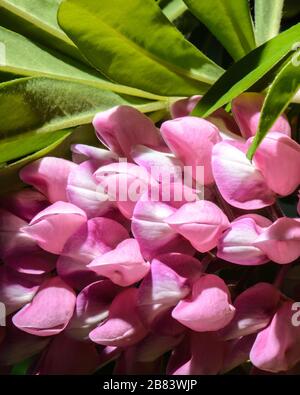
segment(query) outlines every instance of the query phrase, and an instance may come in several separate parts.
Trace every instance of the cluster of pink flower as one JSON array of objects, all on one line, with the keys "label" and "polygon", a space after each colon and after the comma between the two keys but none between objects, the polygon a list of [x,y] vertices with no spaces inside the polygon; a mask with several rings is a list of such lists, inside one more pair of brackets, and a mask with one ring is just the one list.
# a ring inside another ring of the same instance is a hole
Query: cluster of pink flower
[{"label": "cluster of pink flower", "polygon": [[[225,373],[250,360],[256,371],[278,372],[291,370],[300,360],[300,326],[293,324],[294,304],[297,298],[296,286],[294,295],[284,295],[279,288],[283,277],[282,268],[290,268],[300,256],[300,219],[279,216],[275,208],[276,198],[292,194],[300,184],[300,147],[291,137],[290,125],[284,116],[280,117],[258,149],[251,163],[245,156],[257,129],[262,102],[262,96],[248,93],[242,95],[231,104],[234,117],[220,109],[206,120],[187,115],[200,98],[183,99],[172,106],[172,119],[163,123],[159,131],[149,118],[131,107],[118,107],[95,115],[94,124],[98,138],[110,150],[82,145],[72,146],[73,162],[58,158],[46,157],[27,165],[20,173],[21,179],[31,186],[1,199],[0,232],[0,301],[6,306],[7,326],[0,329],[0,366],[10,366],[36,354],[29,372],[36,374],[70,373],[77,374],[92,373],[108,362],[115,361],[115,373],[158,373],[164,363],[168,374],[212,374]],[[173,175],[171,188],[189,189],[189,200],[162,199],[163,177],[144,177],[141,168],[148,170],[157,165]],[[107,189],[100,186],[116,183],[130,187],[138,178],[141,196],[137,201],[127,199],[106,199]],[[253,267],[271,262],[279,273],[274,284],[249,280]],[[172,172],[178,168],[191,167],[195,185],[187,186]],[[204,167],[204,201],[197,198],[196,169],[199,165]],[[239,268],[237,282],[222,274],[225,268]],[[156,201],[150,198],[149,184],[158,192]],[[120,162],[119,157],[127,158],[128,163]]]}]

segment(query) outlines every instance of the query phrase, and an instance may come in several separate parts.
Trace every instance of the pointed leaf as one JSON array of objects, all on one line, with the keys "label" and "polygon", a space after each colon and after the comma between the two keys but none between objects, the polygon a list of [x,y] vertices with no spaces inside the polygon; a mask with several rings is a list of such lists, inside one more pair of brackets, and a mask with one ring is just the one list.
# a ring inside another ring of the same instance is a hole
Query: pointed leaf
[{"label": "pointed leaf", "polygon": [[215,36],[223,45],[235,60],[237,60],[241,58],[256,47],[253,26],[248,0],[216,0],[212,1],[202,0],[184,0],[189,9]]},{"label": "pointed leaf", "polygon": [[280,30],[280,25],[284,0],[255,0],[255,34],[256,40],[258,45],[260,45],[276,36]]},{"label": "pointed leaf", "polygon": [[262,77],[269,72],[271,68],[281,61],[287,55],[292,51],[294,43],[299,41],[300,33],[300,22],[289,29],[283,32],[276,37],[254,50],[230,67],[216,83],[212,87],[197,105],[193,112],[194,116],[206,117],[216,110],[229,102],[240,94],[248,89]]},{"label": "pointed leaf", "polygon": [[287,107],[300,87],[300,66],[295,64],[294,54],[289,61],[282,68],[277,75],[269,90],[264,102],[260,119],[258,130],[250,148],[247,154],[248,158],[251,160],[256,150],[263,139],[281,114]]}]

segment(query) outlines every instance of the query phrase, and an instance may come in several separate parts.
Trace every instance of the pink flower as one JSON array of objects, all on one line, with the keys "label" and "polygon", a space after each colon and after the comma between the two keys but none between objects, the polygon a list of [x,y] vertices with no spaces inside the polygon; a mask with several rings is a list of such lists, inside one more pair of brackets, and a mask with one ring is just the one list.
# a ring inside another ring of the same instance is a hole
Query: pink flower
[{"label": "pink flower", "polygon": [[267,255],[255,244],[259,236],[266,228],[272,224],[271,220],[256,214],[247,214],[236,219],[230,224],[230,228],[225,231],[218,241],[218,250],[217,255],[218,257],[230,262],[242,265],[258,265],[266,263],[269,259]]},{"label": "pink flower", "polygon": [[[250,137],[255,135],[258,129],[261,113],[262,108],[264,100],[264,96],[260,94],[256,93],[244,93],[233,100],[232,105],[232,112],[235,119],[240,129],[241,133],[246,139]],[[292,135],[291,134],[291,128],[287,119],[285,115],[281,115],[276,121],[272,127],[268,132],[279,132],[288,136]]]}]

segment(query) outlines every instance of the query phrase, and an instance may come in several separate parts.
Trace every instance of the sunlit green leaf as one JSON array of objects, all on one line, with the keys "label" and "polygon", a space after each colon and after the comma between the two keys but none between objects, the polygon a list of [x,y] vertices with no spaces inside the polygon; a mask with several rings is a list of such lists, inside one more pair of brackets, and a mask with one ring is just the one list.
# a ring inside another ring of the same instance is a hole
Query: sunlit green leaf
[{"label": "sunlit green leaf", "polygon": [[101,0],[101,4],[96,0],[64,0],[61,5],[58,14],[58,20],[61,27],[78,47],[92,65],[116,82],[158,94],[170,96],[190,95],[207,91],[209,87],[222,74],[223,70],[211,61],[184,38],[181,34],[171,23],[153,0]]},{"label": "sunlit green leaf", "polygon": [[276,36],[280,30],[280,26],[284,1],[285,0],[255,0],[255,34],[256,40],[258,45],[260,45]]}]

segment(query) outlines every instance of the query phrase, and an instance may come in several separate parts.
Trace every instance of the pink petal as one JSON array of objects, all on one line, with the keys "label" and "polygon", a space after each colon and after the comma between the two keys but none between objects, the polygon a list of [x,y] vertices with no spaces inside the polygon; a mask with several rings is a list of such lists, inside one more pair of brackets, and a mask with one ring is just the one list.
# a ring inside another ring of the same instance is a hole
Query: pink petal
[{"label": "pink petal", "polygon": [[147,332],[141,321],[137,311],[137,296],[138,290],[135,288],[128,288],[117,295],[111,304],[107,321],[102,324],[92,331],[89,336],[91,340],[98,344],[122,347],[127,346],[127,347],[136,343],[146,336]]},{"label": "pink petal", "polygon": [[158,256],[160,257],[152,260],[151,265],[151,270],[146,276],[139,287],[138,302],[139,310],[144,321],[148,324],[152,323],[159,316],[164,312],[168,311],[171,306],[175,306],[179,301],[187,296],[191,289],[191,282],[201,275],[202,269],[201,263],[195,258],[183,254],[175,253]]},{"label": "pink petal", "polygon": [[149,260],[153,257],[164,253],[173,252],[180,252],[189,254],[193,254],[194,251],[189,242],[186,241],[171,228],[164,220],[175,212],[175,208],[164,202],[156,201],[152,201],[150,196],[144,194],[136,204],[134,209],[132,223],[132,232],[135,238],[138,242],[140,246],[143,257]]},{"label": "pink petal", "polygon": [[83,340],[88,339],[89,332],[108,317],[109,313],[109,308],[114,298],[121,289],[108,280],[102,280],[90,284],[79,293],[76,300],[76,305],[74,314],[66,330],[71,336],[79,340]]},{"label": "pink petal", "polygon": [[173,119],[184,117],[190,115],[190,114],[194,109],[202,97],[203,96],[196,95],[191,97],[183,99],[178,100],[174,103],[171,105],[170,109],[171,115]]},{"label": "pink petal", "polygon": [[292,308],[293,302],[291,301],[287,301],[283,303],[274,316],[269,326],[260,332],[257,336],[250,353],[250,359],[254,366],[262,370],[276,373],[282,371],[286,371],[292,368],[296,363],[300,361],[299,346],[300,348],[300,326],[293,326],[292,317],[295,312]]},{"label": "pink petal", "polygon": [[275,200],[274,194],[268,186],[262,174],[246,157],[246,146],[237,142],[226,140],[214,146],[212,161],[213,174],[218,188],[223,198],[230,204],[235,207],[248,210],[261,208],[273,204]]},{"label": "pink petal", "polygon": [[23,331],[39,336],[50,336],[55,335],[63,331],[72,317],[76,301],[76,296],[73,290],[58,277],[55,277],[45,281],[34,298],[31,303],[23,307],[13,318],[13,324]]},{"label": "pink petal", "polygon": [[37,246],[34,246],[26,248],[20,249],[16,249],[14,253],[11,254],[5,258],[5,263],[12,268],[20,273],[26,274],[39,275],[51,272],[55,269],[57,260],[57,256],[49,253],[41,249]]},{"label": "pink petal", "polygon": [[89,160],[80,164],[71,171],[68,178],[67,187],[67,195],[69,202],[84,210],[89,218],[102,215],[109,210],[112,205],[107,194],[105,192],[101,187],[94,176],[94,173],[98,167],[96,161]]},{"label": "pink petal", "polygon": [[54,338],[37,363],[32,373],[38,375],[85,375],[94,373],[98,365],[99,360],[98,353],[94,344],[87,342],[82,342],[72,339],[62,333]]},{"label": "pink petal", "polygon": [[[258,129],[259,122],[262,108],[264,100],[264,96],[260,94],[256,93],[244,93],[233,100],[232,105],[232,112],[235,119],[241,131],[242,135],[246,138],[248,138],[255,135]],[[291,128],[287,119],[284,114],[279,117],[269,131],[276,131],[289,136],[291,135]]]},{"label": "pink petal", "polygon": [[157,129],[150,119],[132,107],[126,106],[119,106],[97,114],[93,120],[93,124],[96,130],[97,137],[112,151],[120,156],[131,158],[130,152],[133,147],[140,144],[155,148],[162,145],[162,140]]},{"label": "pink petal", "polygon": [[258,237],[263,231],[263,229],[271,225],[273,223],[266,218],[255,214],[247,214],[249,215],[242,216],[234,220],[231,224],[229,229],[219,238],[217,256],[226,261],[242,265],[258,265],[266,263],[269,260],[262,250],[258,248],[255,244]]},{"label": "pink petal", "polygon": [[[300,174],[299,170],[300,166],[300,145],[289,137],[280,133],[272,132],[273,133],[268,133],[260,145],[254,156],[254,163],[263,175],[269,188],[279,195],[285,196],[290,194],[297,188],[300,183]],[[249,147],[252,140],[251,138],[247,143]]]},{"label": "pink petal", "polygon": [[98,257],[87,266],[97,272],[97,274],[109,278],[114,283],[121,286],[129,286],[141,280],[148,272],[150,266],[148,262],[145,262],[141,254],[139,246],[135,239],[128,239],[123,241],[113,250],[103,255]]},{"label": "pink petal", "polygon": [[[211,166],[211,159],[213,146],[221,140],[218,130],[213,124],[203,119],[195,117],[184,117],[179,119],[164,122],[161,127],[161,132],[167,144],[173,153],[183,162],[185,166],[192,166],[193,178],[205,185],[213,183],[213,178]],[[197,175],[197,167],[204,167],[204,181],[203,178],[203,174]]]},{"label": "pink petal", "polygon": [[111,163],[118,160],[118,156],[112,152],[106,149],[96,147],[82,144],[75,144],[71,146],[72,156],[72,161],[78,164],[90,160],[97,162],[98,167]]},{"label": "pink petal", "polygon": [[219,238],[224,230],[230,225],[226,215],[213,203],[209,201],[196,201],[198,202],[187,203],[182,206],[175,212],[165,219],[165,222],[175,231],[185,237],[199,252],[207,252],[216,246]]},{"label": "pink petal", "polygon": [[154,179],[160,182],[182,182],[183,170],[183,163],[172,154],[159,151],[151,149],[145,146],[140,145],[135,147],[132,151],[132,156],[135,163],[144,168],[149,172]]},{"label": "pink petal", "polygon": [[46,251],[56,254],[61,254],[65,244],[71,236],[75,234],[78,229],[87,221],[86,214],[81,209],[70,203],[56,202],[35,216],[31,221],[29,225],[23,228],[25,233],[29,235],[36,241],[38,245]]},{"label": "pink petal", "polygon": [[297,259],[300,255],[300,220],[291,218],[283,217],[275,221],[272,225],[265,229],[255,241],[255,245],[268,256],[269,259],[277,263],[284,264],[289,263]]},{"label": "pink petal", "polygon": [[221,332],[223,338],[228,339],[240,338],[240,337],[255,333],[264,328],[268,325],[274,314],[279,303],[281,295],[277,288],[270,284],[266,283],[257,283],[240,294],[234,301],[234,306],[236,310],[236,314],[232,320]]},{"label": "pink petal", "polygon": [[51,203],[59,201],[67,201],[66,190],[67,181],[70,171],[76,167],[76,164],[70,161],[64,159],[52,157],[45,157],[27,165],[21,170],[20,175],[21,180],[26,183],[31,185],[44,194]]},{"label": "pink petal", "polygon": [[179,302],[172,312],[172,316],[181,323],[191,329],[198,332],[215,331],[224,327],[231,321],[235,312],[235,308],[229,303],[231,302],[228,288],[222,279],[216,275],[208,274],[202,276],[194,283],[191,296]]},{"label": "pink petal", "polygon": [[95,176],[101,186],[106,192],[112,202],[116,202],[117,207],[126,218],[131,219],[133,212],[136,203],[143,194],[150,189],[150,186],[156,187],[157,183],[145,169],[134,164],[125,162],[121,162],[117,163],[114,163],[100,168],[96,171]]}]

